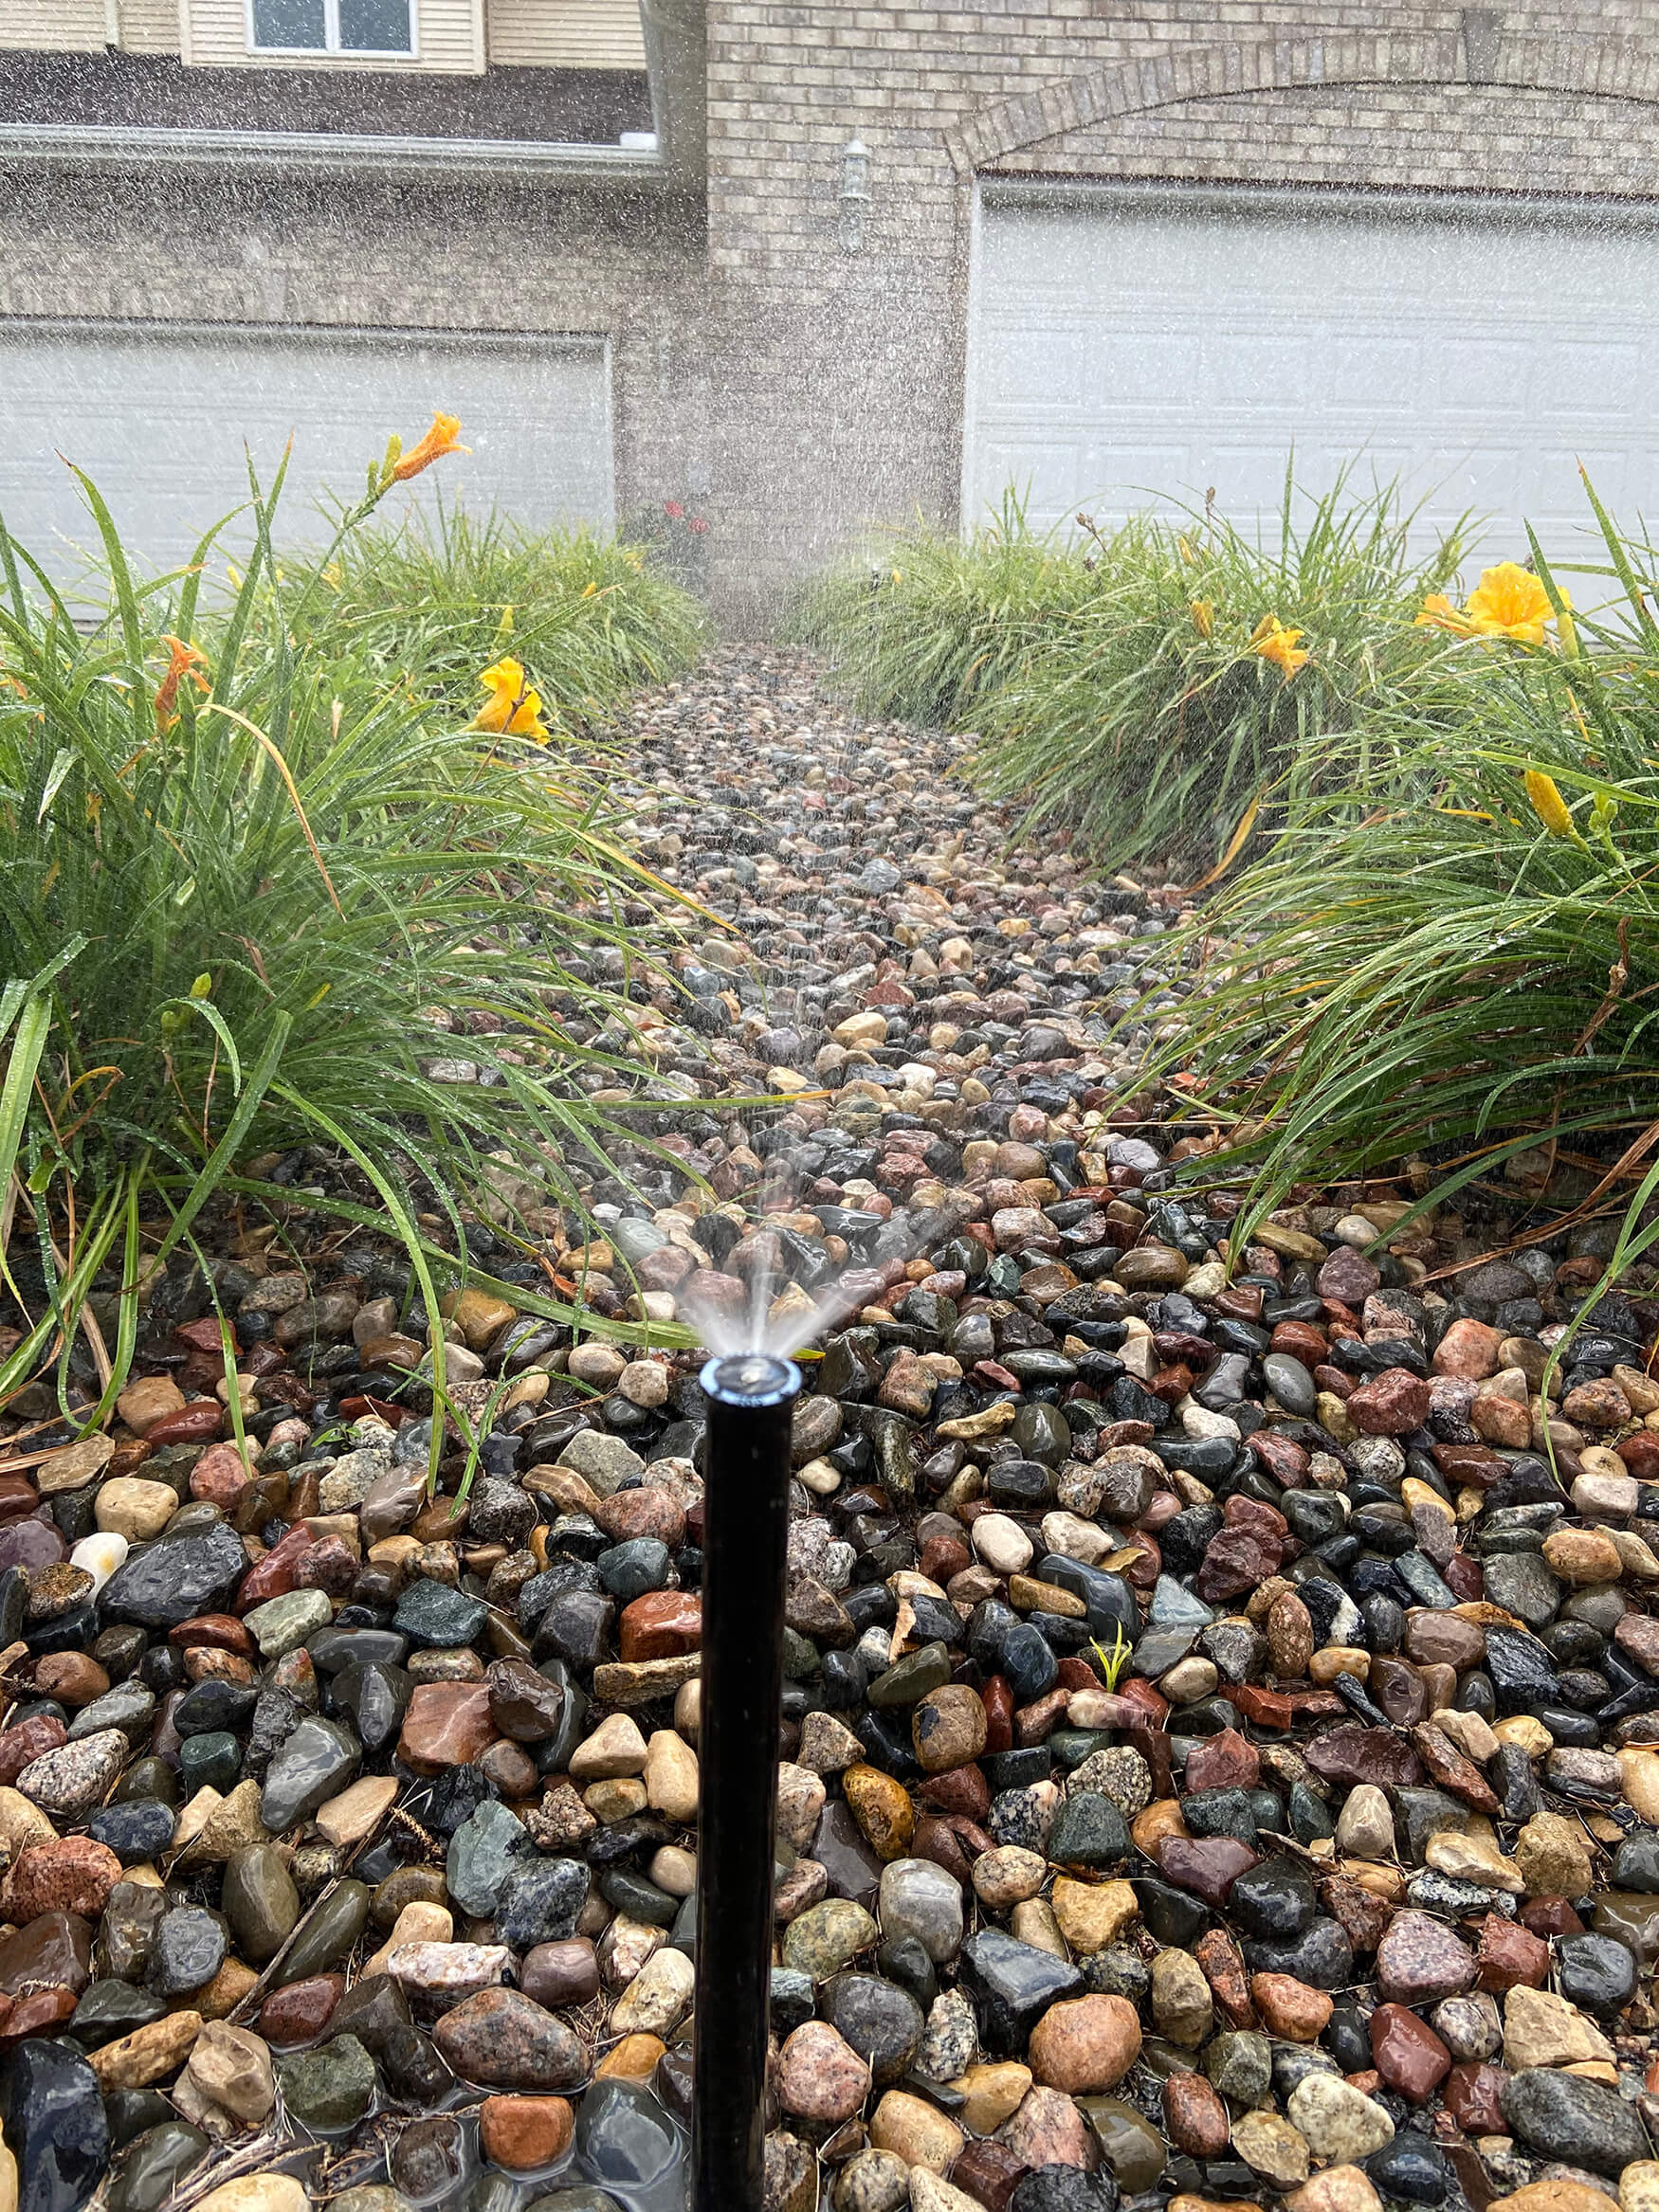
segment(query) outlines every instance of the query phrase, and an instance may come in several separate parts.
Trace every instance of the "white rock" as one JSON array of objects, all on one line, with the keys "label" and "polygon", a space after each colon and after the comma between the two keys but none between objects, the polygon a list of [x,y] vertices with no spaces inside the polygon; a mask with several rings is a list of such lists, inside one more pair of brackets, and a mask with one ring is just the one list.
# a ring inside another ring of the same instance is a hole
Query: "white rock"
[{"label": "white rock", "polygon": [[125,1561],[129,1549],[128,1538],[111,1530],[84,1538],[74,1547],[69,1555],[69,1564],[93,1576],[93,1596]]},{"label": "white rock", "polygon": [[994,1513],[979,1515],[972,1525],[972,1541],[976,1555],[997,1573],[1007,1575],[1023,1572],[1035,1554],[1030,1535],[1009,1515]]}]

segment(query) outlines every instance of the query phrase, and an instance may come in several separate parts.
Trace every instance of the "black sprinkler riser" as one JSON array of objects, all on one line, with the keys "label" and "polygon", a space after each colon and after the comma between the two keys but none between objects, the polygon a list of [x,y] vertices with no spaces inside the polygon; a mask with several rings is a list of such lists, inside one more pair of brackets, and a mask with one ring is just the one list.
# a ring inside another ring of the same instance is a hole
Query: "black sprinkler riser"
[{"label": "black sprinkler riser", "polygon": [[762,2212],[766,2076],[792,1423],[802,1376],[793,1362],[762,1352],[711,1359],[700,1377],[708,1401],[699,1746],[700,1768],[692,2212]]}]

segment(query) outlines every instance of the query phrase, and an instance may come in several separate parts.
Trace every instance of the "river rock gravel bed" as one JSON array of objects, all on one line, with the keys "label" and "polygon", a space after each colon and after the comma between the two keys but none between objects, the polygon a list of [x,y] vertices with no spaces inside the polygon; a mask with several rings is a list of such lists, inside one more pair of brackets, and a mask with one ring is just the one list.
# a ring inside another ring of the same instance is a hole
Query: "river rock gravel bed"
[{"label": "river rock gravel bed", "polygon": [[[678,954],[684,997],[615,969],[655,1095],[684,1101],[571,1221],[538,1208],[538,1255],[478,1226],[473,1250],[505,1291],[467,1287],[444,1299],[451,1400],[484,1432],[473,1469],[456,1433],[428,1499],[429,1326],[395,1242],[307,1220],[304,1188],[340,1172],[325,1153],[268,1165],[297,1194],[291,1221],[220,1224],[213,1283],[234,1329],[252,1465],[227,1433],[218,1317],[191,1265],[155,1284],[135,1369],[107,1435],[63,1445],[27,1397],[0,1420],[0,2045],[9,2066],[0,2208],[334,2212],[681,2212],[686,2159],[696,1838],[702,1419],[697,1357],[578,1334],[513,1302],[577,1284],[595,1321],[765,1312],[783,1333],[839,1283],[842,1298],[795,1410],[768,2178],[774,2212],[1194,2212],[1197,2204],[1659,2212],[1651,1965],[1659,1945],[1659,1314],[1644,1281],[1601,1297],[1595,1226],[1492,1258],[1506,1224],[1441,1211],[1405,1224],[1406,1182],[1306,1193],[1231,1250],[1237,1193],[1187,1180],[1201,1144],[1118,1096],[1148,1032],[1113,1024],[1179,1013],[1167,905],[1048,846],[1005,850],[1006,825],[953,781],[961,741],[852,721],[798,657],[731,650],[632,712],[624,764],[643,856],[708,910]],[[1551,1346],[1580,1323],[1546,1404],[1538,1394]]]}]

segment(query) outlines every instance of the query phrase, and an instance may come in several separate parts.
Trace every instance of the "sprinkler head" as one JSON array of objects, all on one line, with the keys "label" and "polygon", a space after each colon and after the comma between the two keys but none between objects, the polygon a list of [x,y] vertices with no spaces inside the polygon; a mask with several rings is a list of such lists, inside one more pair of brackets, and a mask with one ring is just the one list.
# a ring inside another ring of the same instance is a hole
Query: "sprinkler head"
[{"label": "sprinkler head", "polygon": [[759,1406],[774,1405],[796,1393],[802,1377],[792,1361],[761,1351],[722,1355],[709,1360],[700,1374],[701,1386],[709,1397],[728,1405]]}]

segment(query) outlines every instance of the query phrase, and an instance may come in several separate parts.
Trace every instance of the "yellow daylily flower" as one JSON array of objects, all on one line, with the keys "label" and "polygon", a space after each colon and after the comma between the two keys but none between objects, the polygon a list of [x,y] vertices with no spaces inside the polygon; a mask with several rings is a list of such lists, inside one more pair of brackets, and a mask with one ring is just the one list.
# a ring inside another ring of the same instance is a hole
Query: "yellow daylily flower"
[{"label": "yellow daylily flower", "polygon": [[1545,771],[1528,769],[1523,775],[1523,782],[1528,799],[1540,824],[1551,836],[1577,839],[1578,834],[1570,810],[1554,780]]},{"label": "yellow daylily flower", "polygon": [[1540,579],[1512,561],[1483,571],[1479,587],[1468,595],[1463,613],[1481,635],[1504,636],[1535,647],[1542,646],[1544,626],[1554,613]]},{"label": "yellow daylily flower", "polygon": [[1204,599],[1194,599],[1190,606],[1190,614],[1194,626],[1200,636],[1207,641],[1212,636],[1214,612],[1213,603]]},{"label": "yellow daylily flower", "polygon": [[395,459],[391,473],[393,480],[404,481],[420,473],[438,460],[455,452],[469,453],[470,449],[457,444],[461,425],[459,417],[435,411],[432,426],[414,446]]},{"label": "yellow daylily flower", "polygon": [[1250,644],[1258,656],[1280,666],[1287,683],[1310,657],[1307,651],[1300,648],[1299,641],[1304,633],[1299,628],[1284,626],[1275,613],[1263,616],[1251,636]]},{"label": "yellow daylily flower", "polygon": [[529,687],[522,666],[516,660],[504,659],[481,673],[480,680],[491,696],[478,711],[473,727],[483,732],[526,737],[544,743],[549,734],[541,719],[541,704],[538,694]]}]

